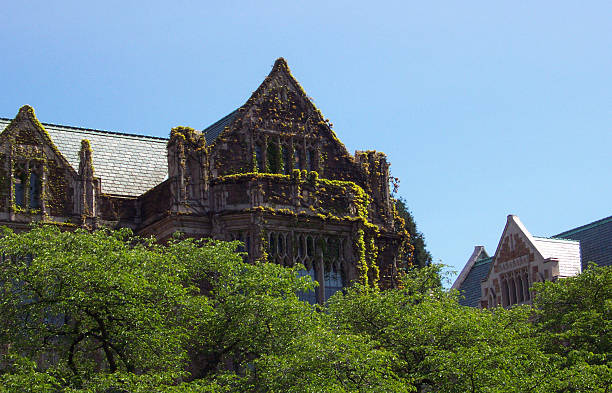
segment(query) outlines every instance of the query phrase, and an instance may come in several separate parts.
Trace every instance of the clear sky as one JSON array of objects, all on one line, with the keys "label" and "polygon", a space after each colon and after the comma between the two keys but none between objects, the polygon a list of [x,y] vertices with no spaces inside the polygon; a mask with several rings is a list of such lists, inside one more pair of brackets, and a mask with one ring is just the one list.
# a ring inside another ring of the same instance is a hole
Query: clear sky
[{"label": "clear sky", "polygon": [[477,243],[494,252],[508,214],[517,214],[534,236],[549,236],[612,214],[612,1],[447,1],[214,1],[102,1],[39,1],[4,1],[0,18],[0,117],[13,118],[22,104],[33,105],[40,121],[44,122],[161,136],[167,136],[172,126],[183,125],[201,129],[242,105],[268,74],[276,57],[286,57],[292,72],[350,150],[374,149],[388,153],[393,175],[402,179],[399,194],[406,199],[435,259],[460,270]]}]

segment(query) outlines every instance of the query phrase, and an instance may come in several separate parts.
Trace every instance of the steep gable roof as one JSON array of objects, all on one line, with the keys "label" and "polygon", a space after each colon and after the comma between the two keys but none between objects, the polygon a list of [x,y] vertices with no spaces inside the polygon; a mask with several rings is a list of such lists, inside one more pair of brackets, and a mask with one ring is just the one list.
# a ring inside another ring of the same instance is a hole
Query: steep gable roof
[{"label": "steep gable roof", "polygon": [[[545,258],[537,247],[535,239],[516,215],[508,215],[506,224],[503,231],[499,242],[493,257],[493,265],[503,262],[507,258],[511,259],[517,256],[516,254],[528,254],[530,259],[534,259],[536,255],[545,260]],[[519,242],[526,241],[522,244],[511,246],[506,242],[512,237],[508,235],[514,232],[518,237]],[[512,255],[503,255],[508,252]],[[488,273],[486,278],[488,279]]]},{"label": "steep gable roof", "polygon": [[472,254],[465,265],[461,272],[451,287],[453,289],[460,289],[465,279],[469,273],[474,264],[479,260],[489,258],[489,256],[486,251],[484,246],[475,246]]},{"label": "steep gable roof", "polygon": [[34,110],[31,106],[25,105],[19,109],[15,119],[1,119],[7,123],[0,126],[0,141],[5,141],[9,138],[15,138],[15,140],[20,140],[25,136],[28,144],[36,144],[43,148],[47,153],[47,157],[52,157],[66,167],[71,169],[73,175],[76,175],[76,168],[72,167],[63,154],[58,149],[52,138],[42,124],[38,120],[35,115]]},{"label": "steep gable roof", "polygon": [[[483,246],[476,246],[472,255],[468,260],[465,266],[452,287],[454,289],[458,289],[463,297],[459,302],[464,305],[477,307],[481,294],[481,282],[487,280],[495,264],[524,255],[529,255],[530,259],[536,256],[545,259],[558,260],[560,276],[565,277],[574,275],[580,272],[580,251],[578,242],[570,240],[545,238],[532,236],[517,216],[508,214],[507,220],[495,253],[492,257],[488,257]],[[511,234],[514,245],[510,246],[507,239]]]},{"label": "steep gable roof", "polygon": [[219,135],[223,132],[226,127],[229,127],[238,114],[238,108],[232,112],[203,130],[202,132],[205,137],[207,145],[209,145],[213,143]]},{"label": "steep gable roof", "polygon": [[[565,240],[536,237],[532,236],[517,216],[513,215],[509,215],[497,249],[494,256],[494,263],[496,264],[504,257],[500,254],[504,252],[506,233],[512,232],[512,228],[517,229],[520,234],[526,241],[525,247],[529,248],[537,255],[544,260],[549,259],[558,261],[559,265],[559,274],[563,277],[571,276],[577,274],[581,271],[580,266],[580,251],[578,242]],[[520,247],[516,245],[514,246],[518,248],[513,251],[515,252],[519,251]],[[514,258],[510,255],[505,258]]]},{"label": "steep gable roof", "polygon": [[487,257],[478,260],[472,265],[458,289],[459,289],[461,296],[458,301],[461,305],[473,307],[478,307],[482,292],[481,285],[482,281],[485,280],[491,268],[493,257]]},{"label": "steep gable roof", "polygon": [[338,146],[344,155],[350,156],[346,148],[339,140],[327,121],[319,110],[307,95],[302,87],[299,83],[293,76],[285,59],[281,57],[276,60],[270,73],[245,103],[244,105],[204,130],[208,144],[213,144],[216,139],[225,131],[232,132],[232,125],[237,124],[244,120],[246,116],[250,115],[249,110],[258,105],[274,87],[288,85],[297,93],[297,97],[308,113],[307,117]]},{"label": "steep gable roof", "polygon": [[[42,123],[56,147],[75,170],[79,168],[79,153],[82,139],[89,139],[93,152],[93,161],[95,176],[101,179],[102,192],[119,196],[134,197],[142,194],[165,180],[168,176],[166,143],[168,139],[162,138],[81,128],[47,123]],[[0,118],[0,133],[11,123],[10,119]]]}]

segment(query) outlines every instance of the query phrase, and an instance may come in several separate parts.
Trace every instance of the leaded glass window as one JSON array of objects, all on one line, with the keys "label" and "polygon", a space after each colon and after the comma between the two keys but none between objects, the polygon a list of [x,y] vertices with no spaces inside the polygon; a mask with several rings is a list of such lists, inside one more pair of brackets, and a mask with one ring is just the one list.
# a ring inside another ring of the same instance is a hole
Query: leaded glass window
[{"label": "leaded glass window", "polygon": [[324,283],[325,293],[324,300],[327,301],[332,295],[338,291],[342,290],[344,284],[341,271],[334,266],[330,266],[325,268],[324,279]]},{"label": "leaded glass window", "polygon": [[[317,302],[316,290],[312,290],[307,292],[299,292],[298,296],[300,300],[305,301],[311,304],[316,304]],[[312,281],[316,281],[316,277],[314,268],[310,266],[310,269],[306,270],[302,270],[298,271],[298,277],[311,277]]]}]

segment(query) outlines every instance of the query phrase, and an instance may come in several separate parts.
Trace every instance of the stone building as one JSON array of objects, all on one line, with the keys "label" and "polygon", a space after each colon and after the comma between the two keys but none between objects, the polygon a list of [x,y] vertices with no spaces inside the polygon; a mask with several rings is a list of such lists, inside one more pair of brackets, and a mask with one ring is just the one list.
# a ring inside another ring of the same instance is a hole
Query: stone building
[{"label": "stone building", "polygon": [[320,283],[312,301],[322,302],[352,280],[379,281],[382,287],[393,286],[396,275],[406,257],[402,254],[410,248],[407,233],[395,215],[389,193],[389,165],[384,154],[373,151],[358,151],[351,155],[291,74],[283,58],[276,61],[271,72],[246,103],[204,130],[179,127],[172,129],[168,139],[40,123],[29,106],[22,107],[14,119],[0,119],[0,224],[23,230],[33,221],[51,222],[66,228],[129,227],[142,236],[154,236],[163,242],[178,230],[190,236],[243,241],[250,262],[265,258],[283,265],[304,264],[305,272]]},{"label": "stone building", "polygon": [[497,248],[493,256],[489,256],[483,246],[476,246],[472,254],[452,287],[460,291],[462,296],[460,303],[467,306],[487,308],[499,305],[506,307],[516,304],[529,304],[531,300],[530,288],[533,282],[556,280],[580,274],[590,261],[602,266],[612,266],[612,216],[563,232],[549,238],[532,236],[516,215],[509,215]]}]

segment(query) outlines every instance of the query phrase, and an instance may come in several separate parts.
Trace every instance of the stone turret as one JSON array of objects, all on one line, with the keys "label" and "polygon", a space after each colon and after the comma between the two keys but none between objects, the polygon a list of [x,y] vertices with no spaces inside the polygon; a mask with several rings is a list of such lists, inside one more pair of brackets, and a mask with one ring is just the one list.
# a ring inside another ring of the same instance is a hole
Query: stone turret
[{"label": "stone turret", "polygon": [[208,160],[205,136],[200,132],[188,127],[177,127],[171,130],[171,136],[168,145],[168,176],[172,183],[171,188],[174,209],[179,211],[196,209],[208,205],[209,176],[208,169]]},{"label": "stone turret", "polygon": [[379,212],[385,221],[386,225],[392,225],[392,218],[390,200],[389,177],[389,169],[390,165],[387,161],[386,154],[375,151],[355,151],[355,160],[363,169],[370,187],[371,195],[379,209]]}]

